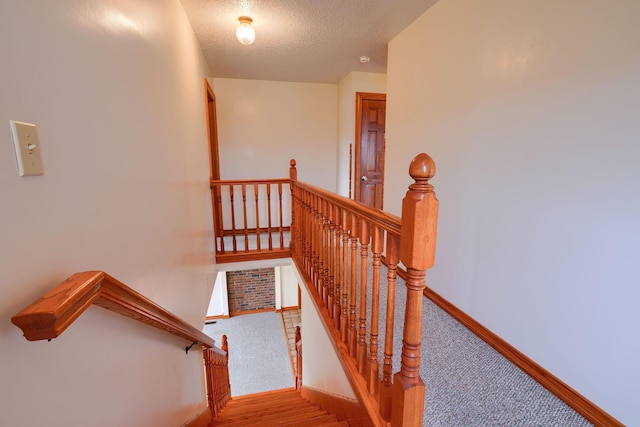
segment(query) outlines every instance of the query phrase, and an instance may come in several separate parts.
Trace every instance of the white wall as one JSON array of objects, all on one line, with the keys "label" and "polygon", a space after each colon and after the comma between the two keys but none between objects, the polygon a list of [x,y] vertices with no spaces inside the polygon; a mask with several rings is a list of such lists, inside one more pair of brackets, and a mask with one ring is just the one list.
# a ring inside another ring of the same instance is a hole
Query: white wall
[{"label": "white wall", "polygon": [[[374,73],[352,72],[343,78],[338,85],[338,135],[337,158],[337,193],[344,196],[349,196],[349,145],[354,143],[355,135],[355,122],[356,92],[386,93],[386,74]],[[355,146],[352,146],[352,157],[355,152]],[[352,182],[352,193],[354,184]]]},{"label": "white wall", "polygon": [[214,286],[207,311],[207,317],[229,316],[228,297],[228,290],[226,276],[226,272],[217,272]]},{"label": "white wall", "polygon": [[[8,319],[72,273],[95,268],[109,273],[193,324],[201,324],[213,283],[211,254],[207,148],[202,83],[207,67],[179,1],[68,0],[64,2],[9,0],[0,3],[0,152],[0,270],[3,274],[0,289],[0,402],[0,426],[115,426],[148,425],[177,427],[206,407],[200,351],[184,352],[185,342],[97,307],[90,308],[62,336],[50,342],[27,342]],[[39,177],[18,177],[9,127],[9,119],[37,123],[45,174]]]},{"label": "white wall", "polygon": [[347,399],[356,399],[353,391],[332,344],[311,298],[297,269],[293,267],[294,272],[301,286],[301,328],[303,355],[302,361],[303,385],[325,393],[332,394]]},{"label": "white wall", "polygon": [[298,283],[297,276],[294,271],[295,267],[291,265],[279,267],[280,275],[281,303],[283,308],[298,306]]},{"label": "white wall", "polygon": [[637,306],[640,299],[638,260],[640,253],[640,198],[637,160],[640,156],[640,56],[638,51],[640,4],[636,1],[578,1],[441,0],[389,44],[386,207],[398,213],[400,200],[409,182],[406,170],[412,157],[423,150],[434,156],[438,170],[433,182],[441,204],[436,266],[428,276],[429,286],[627,425],[640,425],[637,398],[640,311]]},{"label": "white wall", "polygon": [[330,84],[302,83],[213,78],[213,85],[217,106],[221,179],[287,178],[289,174],[289,159],[295,158],[298,165],[298,179],[331,190],[335,187],[337,124],[337,86]]}]

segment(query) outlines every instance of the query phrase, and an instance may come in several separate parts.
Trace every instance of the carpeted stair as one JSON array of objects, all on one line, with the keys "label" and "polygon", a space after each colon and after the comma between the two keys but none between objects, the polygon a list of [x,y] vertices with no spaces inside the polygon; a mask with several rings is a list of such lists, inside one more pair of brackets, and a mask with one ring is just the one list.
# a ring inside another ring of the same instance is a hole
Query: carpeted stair
[{"label": "carpeted stair", "polygon": [[346,427],[350,425],[345,421],[341,421],[335,416],[302,398],[299,391],[287,389],[244,396],[234,397],[214,420],[210,423],[210,427],[219,426],[231,427],[250,426],[266,426],[311,427],[321,426],[326,427]]}]

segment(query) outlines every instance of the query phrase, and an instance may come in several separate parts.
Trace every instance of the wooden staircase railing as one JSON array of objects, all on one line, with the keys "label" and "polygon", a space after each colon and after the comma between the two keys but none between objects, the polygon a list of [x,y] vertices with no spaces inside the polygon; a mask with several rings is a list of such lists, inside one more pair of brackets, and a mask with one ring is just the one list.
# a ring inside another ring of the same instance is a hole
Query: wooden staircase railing
[{"label": "wooden staircase railing", "polygon": [[214,229],[216,244],[216,259],[220,263],[262,259],[290,257],[289,243],[291,214],[290,191],[290,179],[265,179],[247,181],[235,180],[211,180],[210,185],[212,194]]},{"label": "wooden staircase railing", "polygon": [[230,386],[228,362],[229,358],[228,351],[228,343],[227,336],[223,334],[222,341],[222,346],[221,350],[215,347],[207,348],[203,349],[203,353],[206,371],[207,391],[208,404],[213,418],[217,417],[222,409],[224,408],[231,398],[231,390]]},{"label": "wooden staircase railing", "polygon": [[[26,339],[32,341],[45,339],[50,340],[60,336],[89,306],[94,304],[161,330],[186,340],[191,345],[185,346],[186,353],[195,344],[202,344],[205,365],[207,369],[213,367],[215,373],[207,372],[207,378],[216,378],[212,384],[217,390],[212,393],[213,388],[209,387],[209,403],[211,411],[219,410],[230,398],[226,349],[215,348],[215,341],[209,336],[109,275],[101,271],[88,271],[74,274],[14,316],[11,321],[22,330]],[[223,393],[225,379],[227,392]]]},{"label": "wooden staircase railing", "polygon": [[[293,203],[291,248],[292,256],[311,292],[315,303],[333,340],[356,393],[376,426],[385,426],[389,420],[392,426],[422,426],[425,388],[419,374],[421,337],[422,293],[425,283],[425,271],[434,264],[438,205],[433,188],[429,183],[435,172],[435,164],[427,154],[420,154],[410,163],[409,172],[415,182],[411,184],[402,204],[402,219],[310,185],[297,181],[296,163],[292,159],[290,170]],[[393,339],[396,306],[394,301],[397,266],[401,261],[407,272],[400,371],[392,375]],[[381,268],[383,252],[388,271],[385,283],[381,283]],[[380,301],[380,286],[386,286],[387,301]],[[385,336],[380,338],[379,322],[383,315]],[[381,313],[381,305],[387,308]]]}]

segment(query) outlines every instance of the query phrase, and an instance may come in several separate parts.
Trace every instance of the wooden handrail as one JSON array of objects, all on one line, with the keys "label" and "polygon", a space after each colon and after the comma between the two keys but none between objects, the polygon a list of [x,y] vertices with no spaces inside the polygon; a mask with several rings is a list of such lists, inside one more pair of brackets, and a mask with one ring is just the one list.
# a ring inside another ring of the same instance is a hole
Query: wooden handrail
[{"label": "wooden handrail", "polygon": [[318,187],[302,182],[296,181],[295,186],[301,189],[314,194],[333,205],[345,210],[354,215],[367,218],[368,222],[381,228],[395,235],[399,236],[401,227],[401,218],[397,216],[381,210],[373,208],[351,199],[346,198]]},{"label": "wooden handrail", "polygon": [[[358,398],[376,426],[386,426],[390,420],[392,426],[416,427],[422,424],[425,387],[419,375],[421,337],[422,297],[426,272],[434,263],[438,202],[429,180],[435,175],[435,164],[427,154],[420,154],[410,163],[409,174],[414,179],[403,200],[401,218],[297,180],[296,161],[289,162],[292,196],[291,245],[292,257],[304,280],[337,352]],[[392,367],[396,302],[394,298],[397,266],[401,262],[407,268],[406,297],[402,322],[402,345],[400,371],[392,376]],[[382,252],[386,253],[387,275],[383,278],[381,272]],[[386,301],[382,301],[380,289],[385,286]],[[379,349],[385,354],[379,361]],[[384,335],[378,326],[384,324]]]},{"label": "wooden handrail", "polygon": [[22,330],[26,339],[32,341],[45,339],[50,340],[59,336],[92,304],[97,305],[184,339],[191,343],[198,343],[217,352],[224,354],[221,350],[215,347],[215,341],[204,333],[147,298],[102,271],[88,271],[74,274],[13,317],[12,322]]},{"label": "wooden handrail", "polygon": [[270,184],[289,183],[290,179],[279,178],[281,179],[275,178],[277,179],[262,179],[240,180],[210,180],[210,187],[212,188],[217,186],[230,185],[238,185],[245,184],[249,185],[252,184]]}]

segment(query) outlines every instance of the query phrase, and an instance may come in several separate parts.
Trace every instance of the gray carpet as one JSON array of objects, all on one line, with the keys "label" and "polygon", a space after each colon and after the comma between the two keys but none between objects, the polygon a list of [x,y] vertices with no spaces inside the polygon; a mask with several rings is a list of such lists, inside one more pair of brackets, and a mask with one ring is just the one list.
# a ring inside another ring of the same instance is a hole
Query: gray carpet
[{"label": "gray carpet", "polygon": [[[577,427],[593,425],[587,421],[492,348],[425,297],[423,301],[422,344],[421,349],[422,359],[420,373],[426,387],[426,396],[423,426],[442,427],[448,426],[463,427],[487,426],[524,427],[542,426],[547,427],[566,426]],[[402,279],[398,278],[395,296],[396,300],[396,320],[394,330],[394,372],[398,372],[401,349],[402,327],[406,297],[406,288]],[[383,265],[381,275],[381,305],[381,314],[385,311],[386,290],[382,283],[386,283],[386,269]],[[384,319],[380,320],[381,349],[383,348],[384,330]],[[369,309],[371,293],[369,293]]]},{"label": "gray carpet", "polygon": [[[429,300],[424,298],[421,376],[426,385],[426,396],[423,426],[436,427],[474,427],[478,426],[531,427],[579,427],[592,425]],[[219,320],[217,324],[205,326],[204,331],[219,343],[222,334],[228,334],[230,346],[230,373],[233,396],[295,386],[288,357],[281,317],[278,313],[250,314]],[[399,278],[396,290],[396,318],[394,334],[394,372],[398,372],[406,292],[404,282]],[[384,316],[380,316],[380,361],[384,345]],[[385,313],[386,287],[381,285],[380,313]],[[383,266],[380,278],[386,278],[386,270]],[[371,292],[366,305],[371,308]]]},{"label": "gray carpet", "polygon": [[221,345],[223,335],[227,334],[229,345],[229,369],[232,397],[291,387],[295,386],[281,315],[276,312],[259,313],[235,316],[227,319],[218,319],[215,324],[206,324],[202,331],[215,339],[217,346]]}]

